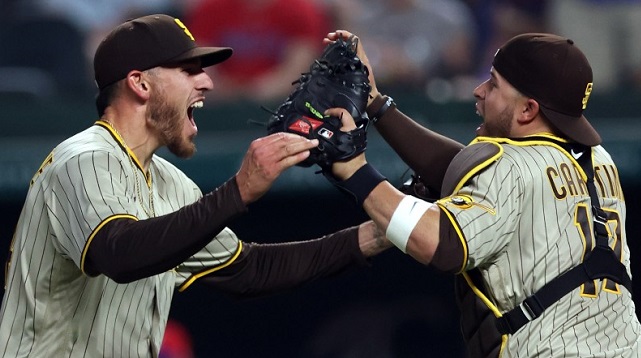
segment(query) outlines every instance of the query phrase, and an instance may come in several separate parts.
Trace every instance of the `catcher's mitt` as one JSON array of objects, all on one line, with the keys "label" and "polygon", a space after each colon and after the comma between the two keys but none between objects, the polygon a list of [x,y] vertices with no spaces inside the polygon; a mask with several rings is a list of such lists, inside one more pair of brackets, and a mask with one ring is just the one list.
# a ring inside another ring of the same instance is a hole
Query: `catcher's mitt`
[{"label": "catcher's mitt", "polygon": [[[365,111],[370,89],[367,68],[356,55],[357,39],[353,36],[347,40],[340,39],[328,45],[320,57],[310,67],[310,71],[301,75],[293,84],[299,84],[295,89],[271,116],[267,126],[269,133],[288,132],[319,140],[319,146],[311,150],[311,156],[297,165],[307,167],[317,164],[324,170],[330,168],[333,162],[350,159],[366,149],[366,132],[369,120]],[[324,110],[335,107],[345,108],[354,118],[357,128],[349,132],[340,131],[342,124],[340,118],[323,116]]]}]

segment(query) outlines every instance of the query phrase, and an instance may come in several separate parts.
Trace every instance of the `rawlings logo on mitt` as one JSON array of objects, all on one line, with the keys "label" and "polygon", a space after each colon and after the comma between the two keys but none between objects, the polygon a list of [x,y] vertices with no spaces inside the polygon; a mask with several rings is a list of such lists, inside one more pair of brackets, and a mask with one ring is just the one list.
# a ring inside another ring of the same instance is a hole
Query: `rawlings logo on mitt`
[{"label": "rawlings logo on mitt", "polygon": [[[267,126],[269,134],[280,132],[289,132],[319,140],[319,146],[311,150],[311,155],[304,161],[297,165],[307,167],[317,164],[324,170],[329,170],[333,162],[350,159],[366,150],[366,133],[369,121],[365,111],[370,89],[367,68],[356,55],[357,40],[353,37],[346,41],[340,39],[328,45],[319,59],[315,60],[308,73],[303,73],[299,79],[293,83],[296,88],[271,116]],[[346,108],[354,118],[357,128],[349,132],[340,131],[342,124],[340,118],[323,116],[324,110],[335,107]]]}]

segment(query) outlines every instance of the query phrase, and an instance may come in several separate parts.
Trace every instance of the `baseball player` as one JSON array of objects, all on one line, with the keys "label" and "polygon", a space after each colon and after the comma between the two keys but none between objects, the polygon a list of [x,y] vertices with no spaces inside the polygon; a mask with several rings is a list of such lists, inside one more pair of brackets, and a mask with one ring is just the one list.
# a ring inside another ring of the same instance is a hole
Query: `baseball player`
[{"label": "baseball player", "polygon": [[[367,163],[364,153],[348,161],[334,163],[332,170],[341,187],[357,196],[366,211],[398,248],[420,262],[448,272],[457,273],[456,294],[461,312],[462,331],[470,357],[640,357],[641,328],[631,295],[630,256],[625,229],[626,207],[616,165],[601,143],[599,135],[583,115],[593,87],[592,72],[589,62],[572,40],[550,34],[522,34],[508,41],[496,52],[489,78],[475,89],[476,111],[484,120],[477,130],[477,138],[465,147],[426,129],[401,113],[391,98],[378,93],[371,70],[372,99],[366,111],[381,134],[433,192],[440,192],[440,199],[433,203],[398,191]],[[325,114],[342,117],[345,131],[355,127],[347,110],[335,107]],[[326,42],[351,35],[347,32],[329,33]],[[360,49],[359,57],[366,62],[366,54]]]},{"label": "baseball player", "polygon": [[258,244],[240,241],[226,224],[264,194],[281,172],[305,159],[317,143],[296,135],[280,133],[257,139],[251,143],[238,172],[228,181],[204,196],[195,183],[176,167],[154,153],[163,145],[179,157],[190,157],[194,152],[193,138],[197,132],[193,111],[202,106],[205,93],[213,88],[212,80],[202,69],[225,60],[233,53],[230,48],[198,47],[189,31],[179,19],[160,14],[130,20],[116,27],[100,44],[94,58],[95,77],[99,92],[96,102],[100,118],[94,125],[62,142],[46,158],[34,176],[12,241],[0,316],[0,357],[158,357],[174,290],[184,291],[197,281],[207,282],[231,294],[254,295],[290,287],[364,264],[365,258],[390,246],[371,222],[317,239],[284,244]]}]

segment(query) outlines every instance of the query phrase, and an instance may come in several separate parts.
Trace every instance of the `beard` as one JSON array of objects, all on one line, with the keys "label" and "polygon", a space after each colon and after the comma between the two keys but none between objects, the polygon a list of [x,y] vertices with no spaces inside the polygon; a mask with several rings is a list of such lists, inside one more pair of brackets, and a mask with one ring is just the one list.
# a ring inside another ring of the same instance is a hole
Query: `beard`
[{"label": "beard", "polygon": [[495,121],[485,121],[483,125],[484,129],[484,133],[483,135],[491,137],[507,138],[510,137],[512,127],[513,123],[513,108],[510,106],[499,113]]},{"label": "beard", "polygon": [[193,156],[196,151],[195,145],[191,138],[186,138],[182,135],[183,125],[184,110],[175,105],[172,105],[165,91],[160,88],[152,87],[152,93],[147,111],[147,116],[151,121],[154,127],[160,135],[162,143],[167,146],[170,152],[180,158],[189,158]]}]

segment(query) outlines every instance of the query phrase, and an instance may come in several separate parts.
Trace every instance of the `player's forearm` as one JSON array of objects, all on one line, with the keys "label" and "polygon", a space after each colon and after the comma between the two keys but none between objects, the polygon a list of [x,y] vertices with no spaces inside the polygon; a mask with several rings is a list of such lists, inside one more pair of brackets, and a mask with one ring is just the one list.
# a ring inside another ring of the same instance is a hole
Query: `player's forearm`
[{"label": "player's forearm", "polygon": [[104,274],[118,282],[129,282],[161,273],[174,268],[203,247],[235,217],[247,210],[241,201],[236,182],[232,179],[214,191],[206,195],[198,201],[182,208],[175,212],[146,220],[136,221],[132,219],[116,219],[109,222],[98,231],[89,245],[83,270],[91,275]]},{"label": "player's forearm", "polygon": [[[430,264],[439,244],[439,208],[421,201],[428,210],[418,212],[416,218],[418,222],[412,223],[406,219],[392,223],[393,217],[397,211],[402,201],[406,196],[395,188],[387,181],[383,181],[370,193],[364,203],[364,209],[370,217],[393,244],[423,264]],[[400,235],[396,234],[392,235],[395,228],[397,233],[400,225],[401,230],[407,230],[407,235]],[[410,217],[412,215],[405,213],[399,214]]]},{"label": "player's forearm", "polygon": [[359,248],[365,257],[372,257],[384,251],[389,248],[394,246],[385,236],[384,232],[377,226],[375,222],[370,220],[360,225],[358,231]]}]

